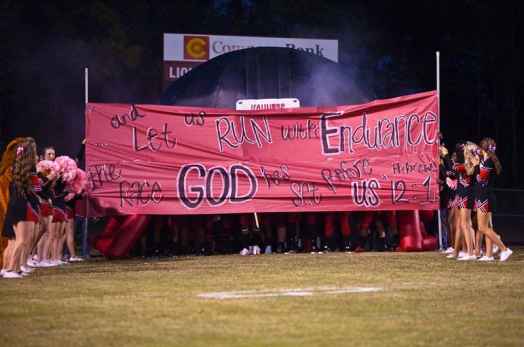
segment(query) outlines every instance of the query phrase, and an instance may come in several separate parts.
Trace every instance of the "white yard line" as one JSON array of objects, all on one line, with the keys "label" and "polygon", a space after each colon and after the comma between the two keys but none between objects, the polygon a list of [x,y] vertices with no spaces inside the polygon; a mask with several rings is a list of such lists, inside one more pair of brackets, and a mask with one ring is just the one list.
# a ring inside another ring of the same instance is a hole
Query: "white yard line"
[{"label": "white yard line", "polygon": [[343,288],[333,287],[318,287],[316,288],[305,288],[283,289],[261,290],[230,291],[226,292],[212,292],[199,294],[198,297],[208,299],[226,300],[227,299],[257,298],[274,297],[288,297],[322,295],[330,295],[356,293],[367,293],[383,291],[383,288],[375,287],[347,287]]}]

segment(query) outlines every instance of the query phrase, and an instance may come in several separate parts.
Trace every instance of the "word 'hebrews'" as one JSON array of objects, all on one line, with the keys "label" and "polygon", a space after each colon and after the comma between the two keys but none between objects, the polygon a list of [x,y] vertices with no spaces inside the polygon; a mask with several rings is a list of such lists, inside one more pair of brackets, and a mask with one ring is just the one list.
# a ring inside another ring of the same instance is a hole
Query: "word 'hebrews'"
[{"label": "word 'hebrews'", "polygon": [[393,119],[379,119],[373,127],[369,126],[367,113],[361,117],[361,122],[357,127],[341,125],[333,126],[329,121],[341,116],[339,113],[322,114],[320,120],[322,153],[326,155],[334,155],[346,152],[353,153],[355,150],[355,145],[363,145],[369,149],[397,148],[401,146],[401,139],[404,139],[404,145],[415,146],[423,142],[428,145],[435,143],[437,136],[437,129],[433,126],[437,121],[437,115],[429,111],[425,115],[421,116],[417,114],[405,115],[398,116]]},{"label": "word 'hebrews'", "polygon": [[[219,166],[208,168],[200,164],[189,164],[181,167],[177,180],[177,188],[179,197],[182,204],[186,207],[191,209],[199,207],[203,202],[205,198],[210,206],[218,206],[224,203],[228,200],[233,203],[242,203],[251,200],[255,195],[258,189],[258,181],[253,171],[247,166],[240,164],[231,165],[229,169]],[[244,175],[247,179],[247,183],[239,186],[239,176]]]}]

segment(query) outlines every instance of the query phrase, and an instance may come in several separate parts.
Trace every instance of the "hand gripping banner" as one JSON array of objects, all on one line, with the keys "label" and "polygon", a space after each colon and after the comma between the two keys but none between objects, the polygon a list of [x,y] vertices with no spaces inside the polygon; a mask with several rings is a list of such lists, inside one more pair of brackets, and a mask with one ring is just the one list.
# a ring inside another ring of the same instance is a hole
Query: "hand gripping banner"
[{"label": "hand gripping banner", "polygon": [[438,209],[438,142],[439,120],[436,92],[428,92],[358,105],[254,111],[173,106],[89,103],[86,108],[86,153],[90,200],[99,214],[198,214],[273,212]]}]

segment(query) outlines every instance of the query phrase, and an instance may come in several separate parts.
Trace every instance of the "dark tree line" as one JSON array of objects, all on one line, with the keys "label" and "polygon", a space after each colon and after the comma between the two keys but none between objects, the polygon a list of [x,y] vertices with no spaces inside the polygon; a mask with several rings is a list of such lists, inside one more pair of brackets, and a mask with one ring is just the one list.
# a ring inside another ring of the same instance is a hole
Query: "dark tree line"
[{"label": "dark tree line", "polygon": [[340,63],[354,66],[358,72],[358,83],[372,92],[371,98],[384,98],[435,89],[435,50],[441,50],[442,130],[449,146],[459,139],[479,140],[484,136],[494,137],[498,143],[498,151],[505,169],[499,185],[509,187],[523,187],[524,183],[519,177],[524,171],[519,136],[524,131],[524,122],[521,118],[524,81],[521,64],[523,60],[523,6],[517,2],[470,1],[324,1],[230,0],[150,1],[137,2],[121,1],[54,2],[2,1],[0,7],[0,65],[0,148],[14,135],[33,135],[41,145],[55,144],[60,152],[74,154],[78,149],[83,135],[83,66],[90,67],[90,100],[100,102],[130,102],[155,103],[162,91],[162,33],[169,32],[272,36],[339,38]]}]

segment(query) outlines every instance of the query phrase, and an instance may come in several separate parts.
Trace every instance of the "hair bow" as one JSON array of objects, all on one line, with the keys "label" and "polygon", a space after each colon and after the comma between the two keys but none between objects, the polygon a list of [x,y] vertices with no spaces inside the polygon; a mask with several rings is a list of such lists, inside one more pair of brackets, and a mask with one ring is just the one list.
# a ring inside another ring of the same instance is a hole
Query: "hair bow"
[{"label": "hair bow", "polygon": [[17,149],[16,154],[17,158],[20,158],[24,151],[24,148],[22,146],[18,146]]}]

